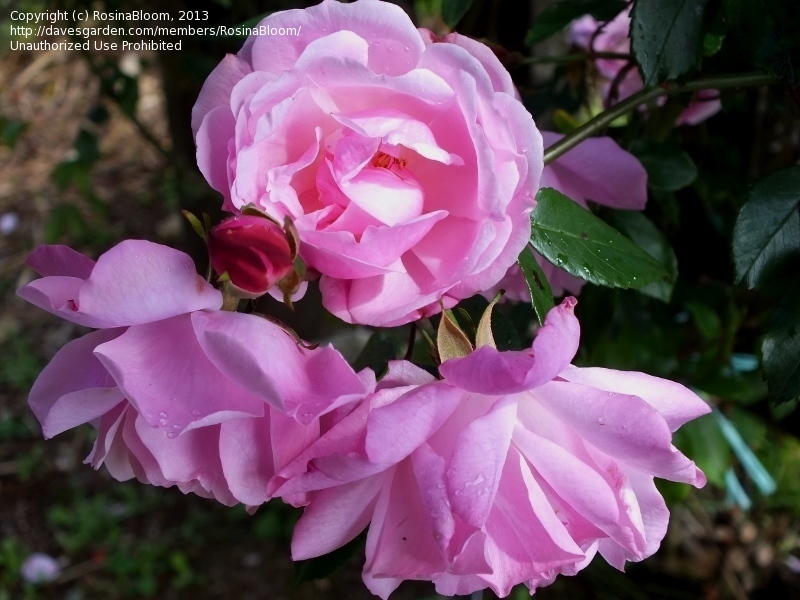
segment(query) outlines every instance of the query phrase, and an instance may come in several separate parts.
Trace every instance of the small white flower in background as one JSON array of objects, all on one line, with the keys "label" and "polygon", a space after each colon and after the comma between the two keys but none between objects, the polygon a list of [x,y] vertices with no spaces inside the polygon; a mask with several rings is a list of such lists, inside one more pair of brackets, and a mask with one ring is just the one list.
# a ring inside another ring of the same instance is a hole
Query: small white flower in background
[{"label": "small white flower in background", "polygon": [[19,218],[17,214],[12,212],[2,214],[0,217],[0,234],[4,235],[9,235],[14,232],[17,228],[19,224]]},{"label": "small white flower in background", "polygon": [[42,584],[51,582],[58,578],[60,574],[61,568],[58,561],[49,555],[42,553],[33,553],[26,558],[21,567],[21,576],[24,581],[31,584]]}]

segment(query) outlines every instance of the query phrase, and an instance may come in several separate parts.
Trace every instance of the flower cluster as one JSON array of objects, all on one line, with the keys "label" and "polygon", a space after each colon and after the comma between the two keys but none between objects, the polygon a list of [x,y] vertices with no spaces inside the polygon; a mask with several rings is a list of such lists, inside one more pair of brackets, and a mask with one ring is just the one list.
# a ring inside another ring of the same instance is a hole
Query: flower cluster
[{"label": "flower cluster", "polygon": [[[462,299],[520,279],[513,266],[528,242],[534,194],[540,186],[555,187],[586,208],[587,201],[640,211],[646,203],[646,174],[637,160],[606,137],[587,141],[545,169],[542,145],[559,139],[556,133],[540,133],[499,61],[485,45],[453,33],[442,39],[416,28],[398,6],[374,0],[344,4],[326,0],[316,7],[273,14],[264,22],[271,27],[296,27],[301,35],[251,37],[237,55],[227,56],[206,82],[192,116],[201,171],[222,196],[229,216],[214,228],[192,221],[209,246],[210,276],[202,278],[187,254],[142,239],[121,242],[94,261],[64,246],[41,246],[27,261],[42,277],[19,289],[19,295],[36,306],[94,331],[64,346],[36,380],[28,400],[47,438],[87,422],[97,429],[97,440],[86,462],[120,480],[130,479],[253,508],[277,497],[304,509],[291,545],[294,560],[333,552],[368,528],[364,580],[371,591],[386,599],[404,579],[431,580],[441,594],[466,594],[487,588],[504,597],[519,583],[533,590],[584,568],[597,553],[619,569],[658,550],[670,515],[653,482],[656,477],[703,486],[704,474],[672,445],[672,431],[710,408],[683,385],[639,373],[571,366],[580,341],[572,296],[553,309],[526,351],[498,351],[491,332],[491,304],[471,341],[445,311]],[[317,277],[325,308],[348,322],[389,327],[440,313],[438,377],[407,361],[394,361],[379,382],[370,368],[357,373],[333,346],[311,347],[282,325],[254,312],[238,312],[240,300],[270,294],[291,303]],[[578,291],[579,280],[549,271],[558,291]]]}]

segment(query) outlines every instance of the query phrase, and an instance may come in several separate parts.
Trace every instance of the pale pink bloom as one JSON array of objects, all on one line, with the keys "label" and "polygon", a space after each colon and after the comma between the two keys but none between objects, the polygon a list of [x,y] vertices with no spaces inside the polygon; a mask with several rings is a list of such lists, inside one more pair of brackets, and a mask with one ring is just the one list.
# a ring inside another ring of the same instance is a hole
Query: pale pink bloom
[{"label": "pale pink bloom", "polygon": [[22,564],[20,570],[20,575],[25,582],[30,584],[37,585],[49,583],[58,579],[61,573],[61,567],[58,561],[54,558],[46,554],[37,552],[28,556]]},{"label": "pale pink bloom", "polygon": [[[585,15],[572,23],[570,37],[573,44],[595,52],[612,52],[626,54],[631,52],[629,32],[631,26],[630,7],[605,24],[597,21],[590,15]],[[596,59],[595,64],[599,73],[604,80],[602,89],[606,102],[617,102],[626,98],[641,90],[644,86],[639,70],[634,66],[627,71],[618,84],[615,98],[610,98],[613,83],[620,73],[629,63],[623,59]],[[721,103],[716,90],[701,90],[676,121],[676,125],[695,125],[714,115],[721,110]]]},{"label": "pale pink bloom", "polygon": [[[577,146],[545,167],[542,176],[540,186],[553,188],[587,209],[589,200],[615,209],[644,210],[647,200],[647,173],[636,157],[623,149],[610,137],[587,138]],[[578,294],[585,282],[561,269],[534,252],[538,263],[542,268],[556,297],[566,293]],[[519,266],[515,264],[508,271],[502,280],[483,294],[487,297],[494,297],[499,290],[505,290],[507,299],[530,302],[530,294]],[[564,136],[551,132],[542,132],[545,147],[551,146]]]},{"label": "pale pink bloom", "polygon": [[501,352],[486,345],[462,359],[452,359],[440,365],[441,381],[405,361],[394,362],[376,392],[340,420],[277,476],[269,488],[296,504],[308,503],[295,531],[291,549],[295,560],[318,556],[340,547],[369,525],[363,579],[372,592],[386,598],[405,579],[432,580],[441,595],[467,594],[487,587],[505,597],[514,585],[524,583],[532,590],[551,582],[559,574],[575,574],[598,552],[620,570],[627,560],[639,561],[656,551],[666,531],[669,513],[652,480],[656,477],[702,486],[706,481],[701,471],[671,444],[672,432],[686,422],[710,411],[707,405],[684,386],[640,373],[573,367],[569,364],[578,347],[579,325],[572,313],[575,300],[570,298],[551,312],[529,351]]},{"label": "pale pink bloom", "polygon": [[224,208],[235,213],[251,203],[281,223],[288,216],[300,231],[300,254],[309,267],[321,274],[320,287],[326,309],[348,322],[387,326],[402,324],[435,313],[496,283],[513,263],[530,235],[529,214],[542,170],[542,140],[530,115],[517,99],[510,77],[488,47],[454,34],[437,43],[428,31],[419,32],[400,7],[375,0],[348,3],[326,0],[314,7],[271,14],[261,24],[270,28],[297,28],[299,35],[251,35],[237,55],[228,55],[207,79],[192,113],[199,168],[213,188],[224,194]]},{"label": "pale pink bloom", "polygon": [[305,349],[273,323],[253,315],[220,311],[222,296],[195,272],[191,259],[181,252],[145,241],[127,240],[103,254],[96,262],[63,246],[42,246],[32,253],[28,264],[45,276],[20,289],[19,295],[72,321],[101,328],[65,345],[41,373],[28,397],[46,438],[91,421],[99,433],[88,462],[98,469],[103,463],[119,481],[135,477],[145,483],[167,487],[172,486],[229,504],[240,502],[253,506],[266,502],[266,483],[278,469],[319,435],[319,416],[364,396],[372,387],[375,378],[369,370],[357,376],[334,348]]}]

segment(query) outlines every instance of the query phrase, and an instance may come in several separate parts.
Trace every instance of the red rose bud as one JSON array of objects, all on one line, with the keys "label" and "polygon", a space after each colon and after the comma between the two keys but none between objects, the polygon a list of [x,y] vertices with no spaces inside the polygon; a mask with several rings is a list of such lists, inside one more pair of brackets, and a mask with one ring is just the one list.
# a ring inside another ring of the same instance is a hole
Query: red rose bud
[{"label": "red rose bud", "polygon": [[292,251],[285,230],[266,217],[250,215],[241,215],[230,218],[211,228],[208,235],[208,245],[211,264],[215,271],[221,275],[227,273],[230,283],[247,296],[257,297],[266,293],[268,289],[291,272],[293,268]]}]

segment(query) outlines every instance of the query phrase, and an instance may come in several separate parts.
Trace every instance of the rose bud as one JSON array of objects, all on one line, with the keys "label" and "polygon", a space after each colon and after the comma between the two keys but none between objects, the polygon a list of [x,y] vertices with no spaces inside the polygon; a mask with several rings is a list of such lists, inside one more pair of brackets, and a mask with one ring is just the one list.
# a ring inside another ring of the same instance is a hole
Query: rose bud
[{"label": "rose bud", "polygon": [[242,297],[257,297],[263,295],[272,286],[291,272],[293,267],[292,251],[285,230],[266,217],[251,215],[242,215],[229,218],[210,229],[208,236],[208,245],[211,264],[215,271],[221,275],[226,274],[231,284],[240,292]]}]

